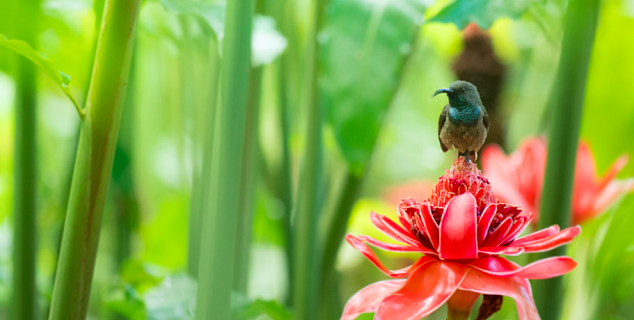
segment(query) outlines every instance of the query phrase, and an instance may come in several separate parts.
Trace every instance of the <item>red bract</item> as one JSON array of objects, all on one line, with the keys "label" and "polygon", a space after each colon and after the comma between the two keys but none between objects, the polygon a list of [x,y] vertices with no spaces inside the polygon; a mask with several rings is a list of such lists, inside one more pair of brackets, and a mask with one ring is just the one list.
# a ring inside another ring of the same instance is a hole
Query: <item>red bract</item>
[{"label": "red bract", "polygon": [[[499,256],[545,251],[568,243],[581,232],[581,227],[577,226],[560,231],[557,225],[520,238],[516,238],[529,224],[531,217],[522,215],[518,207],[497,202],[491,191],[491,185],[475,166],[466,166],[460,158],[446,174],[439,179],[429,200],[419,203],[410,198],[402,201],[398,207],[400,225],[382,215],[371,212],[371,220],[375,227],[401,244],[384,243],[367,236],[346,236],[347,241],[387,275],[393,278],[408,278],[404,280],[383,281],[369,285],[349,299],[341,319],[354,320],[360,313],[375,312],[375,320],[398,320],[419,319],[426,316],[448,301],[450,312],[467,316],[479,294],[510,296],[515,299],[520,319],[540,319],[532,297],[529,279],[543,279],[559,276],[572,270],[577,265],[570,257],[554,257],[538,261],[523,267]],[[412,266],[398,270],[388,270],[367,244],[389,251],[404,252],[416,252],[424,254]]]},{"label": "red bract", "polygon": [[[484,150],[482,158],[483,169],[492,184],[494,193],[501,201],[521,206],[525,212],[531,212],[536,216],[532,223],[536,223],[539,216],[539,205],[546,163],[547,147],[544,139],[536,138],[531,138],[522,142],[517,151],[507,157],[498,145],[489,146]],[[620,180],[615,180],[616,176],[626,164],[628,159],[627,155],[623,155],[616,160],[603,178],[599,177],[596,171],[595,162],[589,147],[586,143],[581,142],[578,148],[573,195],[572,212],[572,224],[578,224],[590,219],[603,212],[625,193],[632,190],[634,179]]]}]

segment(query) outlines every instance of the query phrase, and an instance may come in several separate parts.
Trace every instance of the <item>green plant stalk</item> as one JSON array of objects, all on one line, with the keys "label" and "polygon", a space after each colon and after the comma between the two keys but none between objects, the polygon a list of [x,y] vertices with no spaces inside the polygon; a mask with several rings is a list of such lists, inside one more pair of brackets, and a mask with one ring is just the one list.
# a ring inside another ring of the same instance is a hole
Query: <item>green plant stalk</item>
[{"label": "green plant stalk", "polygon": [[[337,199],[335,209],[330,212],[328,216],[324,216],[325,238],[321,241],[324,243],[323,256],[321,267],[322,284],[321,293],[322,298],[332,295],[331,289],[337,288],[337,272],[335,269],[335,262],[343,239],[348,226],[348,222],[352,209],[358,198],[363,184],[364,175],[360,176],[356,175],[348,169],[345,174],[344,180]],[[331,307],[339,314],[341,307],[335,305]],[[331,302],[336,301],[332,298]]]},{"label": "green plant stalk", "polygon": [[242,174],[240,208],[238,212],[238,229],[236,247],[236,256],[234,280],[234,291],[247,294],[251,242],[253,226],[253,214],[255,199],[254,199],[258,176],[257,172],[259,158],[257,154],[258,135],[259,125],[259,110],[262,75],[262,67],[254,67],[249,78],[249,89],[247,105],[247,115],[245,133],[244,153],[242,165]]},{"label": "green plant stalk", "polygon": [[[37,111],[37,86],[36,66],[24,57],[18,56],[16,74],[16,94],[14,156],[14,191],[13,218],[14,222],[13,245],[13,286],[12,305],[13,319],[37,319],[36,261],[37,247],[37,226],[36,222],[37,206]],[[18,6],[22,18],[38,21],[40,1],[22,1]],[[37,24],[23,24],[20,18],[20,25],[16,29],[19,38],[33,45],[37,42]]]},{"label": "green plant stalk", "polygon": [[225,27],[225,36],[223,42],[223,58],[220,74],[220,103],[216,111],[214,130],[214,139],[211,163],[204,163],[205,166],[211,165],[211,187],[207,195],[211,210],[204,212],[198,287],[196,310],[196,319],[201,320],[213,319],[226,320],[230,319],[230,306],[235,264],[236,237],[240,196],[241,168],[240,164],[243,160],[247,97],[250,66],[251,38],[254,0],[234,0],[227,3]]},{"label": "green plant stalk", "polygon": [[[279,24],[279,29],[288,41],[287,48],[279,60],[275,63],[278,94],[279,99],[278,108],[278,118],[281,134],[281,161],[274,171],[273,179],[275,183],[271,183],[274,187],[276,196],[284,203],[284,214],[282,218],[282,225],[284,234],[287,272],[288,281],[292,284],[293,264],[293,253],[292,226],[291,222],[293,209],[293,198],[292,163],[290,153],[289,141],[290,133],[289,110],[290,106],[295,105],[291,96],[293,86],[297,84],[294,71],[297,64],[295,62],[298,55],[297,44],[294,1],[284,1],[266,2],[265,14],[273,16]],[[293,294],[291,285],[287,300],[290,304]]]},{"label": "green plant stalk", "polygon": [[317,32],[320,25],[323,8],[320,0],[312,0],[311,4],[312,16],[306,53],[304,103],[307,108],[306,146],[297,197],[295,223],[293,237],[294,241],[293,246],[294,251],[293,258],[294,267],[292,277],[293,306],[294,306],[296,319],[311,320],[318,318],[320,272],[320,249],[318,243],[318,228],[320,205],[321,180],[323,156],[322,137],[323,111],[319,102],[318,91],[317,52],[318,48],[317,37]]},{"label": "green plant stalk", "polygon": [[[284,205],[284,215],[282,218],[282,225],[285,236],[285,246],[287,271],[289,283],[292,283],[293,275],[293,236],[292,228],[293,196],[292,167],[289,142],[290,137],[289,118],[289,103],[290,99],[287,95],[286,79],[287,75],[285,71],[285,60],[289,59],[282,56],[282,61],[280,65],[279,72],[280,101],[279,108],[279,121],[281,128],[282,152],[282,157],[277,176],[279,180],[278,194]],[[291,302],[292,292],[292,287],[290,287],[289,300]]]},{"label": "green plant stalk", "polygon": [[210,211],[209,207],[211,204],[208,198],[211,193],[211,166],[213,145],[215,112],[218,102],[220,60],[217,43],[215,39],[211,39],[210,58],[210,85],[208,105],[201,113],[202,122],[197,125],[196,136],[199,144],[201,142],[202,155],[202,159],[201,163],[194,166],[195,173],[193,181],[192,195],[189,218],[188,247],[188,272],[192,277],[197,278],[200,261],[200,254],[201,234],[204,223],[203,214]]},{"label": "green plant stalk", "polygon": [[100,33],[93,74],[86,107],[86,118],[82,121],[81,130],[62,242],[61,250],[56,274],[49,320],[80,320],[86,317],[90,291],[106,194],[110,180],[117,137],[128,78],[135,36],[136,23],[140,4],[140,0],[108,0],[105,5],[103,26]]},{"label": "green plant stalk", "polygon": [[124,106],[115,153],[112,174],[112,186],[114,205],[114,224],[116,249],[115,254],[115,263],[118,271],[122,267],[124,262],[130,257],[133,229],[138,225],[139,213],[139,205],[137,201],[137,196],[135,192],[135,181],[132,167],[134,160],[134,146],[133,142],[134,134],[134,123],[135,95],[138,77],[137,70],[137,54],[133,54],[131,68],[129,78],[129,84],[125,99]]},{"label": "green plant stalk", "polygon": [[[570,224],[571,203],[578,141],[582,116],[586,82],[599,12],[599,0],[579,0],[570,2],[567,11],[559,68],[552,101],[553,112],[549,135],[548,156],[540,209],[539,229],[555,224],[563,228]],[[561,317],[562,291],[562,276],[546,280],[536,281],[534,297],[543,320],[555,320]],[[554,250],[539,254],[540,258],[565,254],[565,246]]]}]

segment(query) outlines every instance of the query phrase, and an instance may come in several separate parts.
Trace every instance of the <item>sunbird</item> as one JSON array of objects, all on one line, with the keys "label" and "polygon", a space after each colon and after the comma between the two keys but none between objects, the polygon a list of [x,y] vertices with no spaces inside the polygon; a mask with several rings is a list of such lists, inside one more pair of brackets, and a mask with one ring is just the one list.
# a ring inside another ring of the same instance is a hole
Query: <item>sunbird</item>
[{"label": "sunbird", "polygon": [[464,81],[455,81],[447,88],[443,88],[434,92],[433,97],[441,93],[446,93],[448,97],[449,103],[443,109],[440,116],[438,126],[438,136],[441,147],[444,153],[455,147],[458,151],[458,157],[463,156],[467,164],[470,164],[470,160],[477,161],[477,153],[484,143],[488,134],[489,126],[489,118],[476,87],[471,83]]}]

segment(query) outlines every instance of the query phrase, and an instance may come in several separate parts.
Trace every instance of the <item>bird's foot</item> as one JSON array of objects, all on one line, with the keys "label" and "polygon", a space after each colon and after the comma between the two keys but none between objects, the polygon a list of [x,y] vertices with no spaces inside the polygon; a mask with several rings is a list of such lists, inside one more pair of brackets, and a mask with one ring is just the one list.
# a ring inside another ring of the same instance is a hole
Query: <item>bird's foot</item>
[{"label": "bird's foot", "polygon": [[466,165],[471,165],[471,163],[468,150],[463,153],[460,153],[459,151],[458,155],[459,157],[462,156],[464,158]]}]

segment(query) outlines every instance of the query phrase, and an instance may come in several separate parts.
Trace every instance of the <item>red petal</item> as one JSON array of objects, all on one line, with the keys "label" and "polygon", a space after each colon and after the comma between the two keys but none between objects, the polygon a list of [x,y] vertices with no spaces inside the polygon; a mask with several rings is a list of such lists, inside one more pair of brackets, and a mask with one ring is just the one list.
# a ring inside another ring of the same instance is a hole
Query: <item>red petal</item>
[{"label": "red petal", "polygon": [[493,204],[486,207],[482,214],[477,226],[478,242],[479,247],[483,243],[486,238],[492,220],[497,210],[497,205]]},{"label": "red petal", "polygon": [[418,240],[414,237],[410,233],[394,222],[385,216],[378,214],[374,212],[371,212],[371,220],[374,226],[382,232],[391,238],[397,241],[411,245],[411,246],[420,247]]},{"label": "red petal", "polygon": [[599,183],[594,159],[587,143],[581,142],[578,147],[575,170],[573,194],[573,211],[578,212],[586,212],[592,205],[593,199],[599,190]]},{"label": "red petal", "polygon": [[480,253],[483,253],[491,255],[500,255],[502,254],[507,255],[516,256],[520,254],[524,251],[523,248],[519,247],[482,247],[478,249]]},{"label": "red petal", "polygon": [[418,206],[418,204],[415,200],[411,198],[408,198],[402,201],[401,202],[397,207],[398,215],[402,226],[408,231],[411,227],[410,221],[410,217],[406,210]]},{"label": "red petal", "polygon": [[375,315],[374,319],[379,320],[417,320],[428,315],[438,308],[446,301],[450,298],[467,274],[470,269],[466,266],[461,264],[442,261],[444,262],[429,263],[422,266],[413,271],[402,288],[387,297],[381,302]]},{"label": "red petal", "polygon": [[634,179],[628,179],[626,180],[620,180],[612,181],[611,183],[601,190],[599,194],[595,195],[591,208],[585,211],[575,211],[573,214],[573,224],[583,223],[585,221],[592,218],[597,214],[603,212],[622,196],[627,193],[633,191],[632,188],[634,185]]},{"label": "red petal", "polygon": [[503,220],[493,233],[490,234],[487,239],[482,246],[489,247],[496,246],[500,245],[506,236],[509,230],[512,226],[513,220],[511,217],[507,217],[507,218]]},{"label": "red petal", "polygon": [[559,233],[559,227],[558,225],[554,225],[549,227],[533,233],[518,239],[513,242],[512,241],[512,245],[517,246],[521,245],[525,243],[532,242],[536,240],[542,239],[557,233],[558,231]]},{"label": "red petal", "polygon": [[556,234],[540,239],[518,245],[515,242],[511,243],[510,247],[520,247],[524,249],[524,252],[540,252],[547,251],[560,246],[566,244],[570,242],[577,236],[581,233],[581,227],[575,226],[563,230]]},{"label": "red petal", "polygon": [[[533,155],[535,149],[543,149],[542,142],[538,139],[530,139],[524,141],[516,153],[507,157],[498,145],[490,145],[485,148],[482,155],[482,165],[485,175],[490,182],[493,193],[503,202],[521,206],[525,212],[534,212],[533,203],[531,203],[531,197],[538,193],[542,183],[535,183],[529,184],[525,182],[531,182],[536,179],[538,175],[543,175],[543,171],[538,171],[538,165],[530,160],[535,160],[542,154]],[[518,180],[525,181],[524,186]],[[523,190],[528,188],[532,190]]]},{"label": "red petal", "polygon": [[[347,235],[346,239],[351,245],[351,246],[359,251],[378,268],[387,275],[394,278],[399,278],[406,277],[412,269],[411,266],[401,269],[393,271],[386,268],[376,255],[364,242],[367,242],[377,247],[388,251],[405,252],[421,252],[425,253],[424,249],[408,246],[399,245],[384,243],[367,236],[359,236]],[[430,251],[429,253],[435,253]]]},{"label": "red petal", "polygon": [[476,221],[477,217],[476,206],[476,200],[472,194],[467,192],[454,197],[448,202],[441,221],[440,230],[439,255],[441,259],[476,259],[478,256],[478,250],[476,234]]},{"label": "red petal", "polygon": [[502,277],[508,277],[515,276],[530,279],[546,279],[562,275],[574,269],[577,265],[575,261],[568,257],[563,256],[561,257],[553,257],[537,261],[524,267],[518,265],[501,257],[490,257],[477,260],[469,263],[469,266],[491,275]]},{"label": "red petal", "polygon": [[527,216],[529,217],[520,217],[516,220],[514,225],[513,226],[508,232],[504,239],[501,243],[502,245],[512,240],[518,235],[522,233],[528,225],[530,220],[531,220],[531,216]]},{"label": "red petal", "polygon": [[390,280],[373,283],[367,286],[359,291],[347,301],[341,320],[354,320],[359,314],[376,311],[381,301],[387,296],[391,294],[403,286],[406,280]]},{"label": "red petal", "polygon": [[439,247],[439,228],[436,222],[433,217],[429,203],[424,203],[420,209],[420,214],[426,231],[431,243],[437,251]]},{"label": "red petal", "polygon": [[614,162],[608,170],[605,175],[601,180],[599,187],[600,190],[606,187],[614,179],[615,179],[619,172],[624,168],[630,158],[627,154],[623,154]]},{"label": "red petal", "polygon": [[508,296],[515,299],[519,317],[520,320],[539,320],[540,318],[533,300],[530,284],[528,280],[520,277],[512,277],[504,278],[487,274],[478,270],[472,269],[467,275],[462,283],[460,284],[459,289],[485,294],[502,295]]}]

